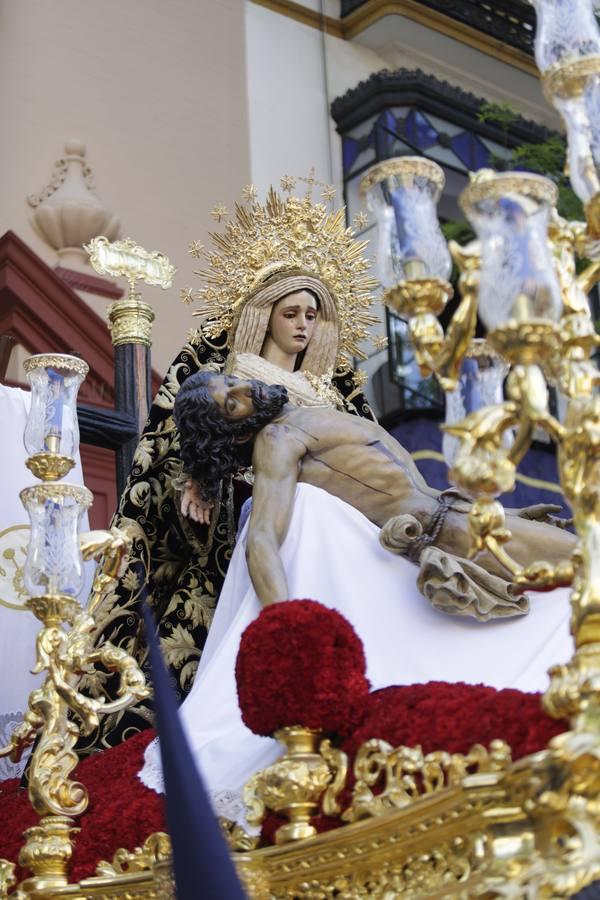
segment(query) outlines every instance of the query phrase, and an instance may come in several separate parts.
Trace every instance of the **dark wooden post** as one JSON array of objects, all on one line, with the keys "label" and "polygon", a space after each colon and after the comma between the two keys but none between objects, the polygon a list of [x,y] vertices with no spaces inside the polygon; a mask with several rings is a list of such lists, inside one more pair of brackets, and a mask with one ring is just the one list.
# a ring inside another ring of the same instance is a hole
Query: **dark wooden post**
[{"label": "dark wooden post", "polygon": [[133,418],[137,426],[137,434],[117,449],[117,493],[121,496],[133,463],[135,449],[146,422],[151,400],[151,330],[154,314],[150,306],[142,301],[139,293],[132,290],[127,299],[116,301],[108,308],[109,324],[115,355],[115,406],[118,411],[126,413]]},{"label": "dark wooden post", "polygon": [[151,396],[151,331],[154,314],[150,306],[141,300],[141,296],[136,289],[136,282],[140,280],[166,288],[171,286],[175,270],[165,255],[156,251],[150,253],[130,239],[110,243],[105,236],[97,236],[85,248],[90,255],[90,263],[100,275],[125,276],[130,284],[128,298],[112,303],[108,311],[110,333],[115,351],[115,403],[117,411],[128,415],[136,422],[137,436],[126,441],[117,452],[117,489],[120,496],[123,492],[127,478],[132,466],[136,446],[147,419]]}]

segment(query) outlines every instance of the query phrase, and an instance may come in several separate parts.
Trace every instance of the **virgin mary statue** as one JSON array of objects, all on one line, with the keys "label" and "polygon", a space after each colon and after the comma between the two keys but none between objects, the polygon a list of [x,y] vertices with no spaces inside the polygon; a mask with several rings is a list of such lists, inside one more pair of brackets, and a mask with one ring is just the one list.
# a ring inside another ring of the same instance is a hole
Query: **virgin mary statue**
[{"label": "virgin mary statue", "polygon": [[[179,456],[179,437],[172,415],[176,394],[187,377],[203,368],[285,385],[292,402],[302,405],[334,405],[355,415],[372,416],[351,366],[354,358],[363,356],[359,345],[368,335],[368,326],[377,320],[369,313],[375,281],[370,277],[363,247],[346,227],[344,209],[331,213],[323,203],[313,201],[310,190],[305,197],[283,196],[271,189],[263,206],[253,198],[236,208],[236,215],[221,234],[213,235],[213,248],[205,251],[206,270],[197,272],[205,282],[198,291],[184,290],[184,299],[200,299],[201,328],[191,330],[188,340],[170,367],[152,405],[113,524],[128,527],[136,536],[129,569],[96,613],[99,638],[123,647],[144,665],[146,648],[138,601],[143,588],[154,613],[165,658],[182,699],[189,693],[231,558],[241,504],[251,495],[252,469],[222,483],[217,497],[207,507],[206,517],[182,515],[182,496],[191,486]],[[143,704],[103,720],[102,726],[79,747],[82,752],[114,745],[153,723],[151,708]],[[278,315],[290,319],[294,315],[314,319],[310,328],[298,325],[295,343],[286,342],[286,328],[276,328]],[[101,681],[97,675],[86,677],[88,691],[110,697],[114,689],[110,676]],[[202,498],[202,485],[192,485],[196,498]],[[189,251],[198,256],[203,255],[196,241]]]}]

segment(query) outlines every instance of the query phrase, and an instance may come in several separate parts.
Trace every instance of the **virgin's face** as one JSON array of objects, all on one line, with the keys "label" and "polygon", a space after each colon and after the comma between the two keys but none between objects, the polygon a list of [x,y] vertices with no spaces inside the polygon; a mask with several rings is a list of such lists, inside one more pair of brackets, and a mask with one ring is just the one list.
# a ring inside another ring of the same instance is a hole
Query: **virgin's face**
[{"label": "virgin's face", "polygon": [[298,354],[306,348],[313,334],[317,317],[317,303],[313,295],[305,289],[290,294],[278,301],[273,306],[269,321],[269,329],[270,335],[275,344],[286,354]]}]

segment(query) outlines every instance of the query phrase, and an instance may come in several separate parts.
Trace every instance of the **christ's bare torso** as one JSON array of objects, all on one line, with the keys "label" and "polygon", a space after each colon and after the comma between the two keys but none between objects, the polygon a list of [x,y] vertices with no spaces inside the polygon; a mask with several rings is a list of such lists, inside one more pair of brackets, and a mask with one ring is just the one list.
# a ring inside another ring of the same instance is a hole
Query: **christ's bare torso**
[{"label": "christ's bare torso", "polygon": [[397,512],[399,502],[408,513],[411,507],[421,505],[428,509],[439,492],[429,488],[418,471],[409,453],[373,421],[349,416],[345,413],[321,408],[293,408],[271,426],[276,430],[272,437],[275,442],[293,442],[298,449],[298,480],[319,487],[349,503],[376,524],[381,525]]},{"label": "christ's bare torso", "polygon": [[[297,465],[297,480],[319,487],[350,504],[375,524],[381,526],[393,516],[407,513],[415,516],[426,531],[437,508],[439,492],[427,485],[408,452],[377,423],[323,407],[301,408],[287,405],[279,416],[259,433],[255,442],[253,461],[258,480],[262,471],[268,472],[274,454],[288,456],[291,465]],[[528,522],[514,517],[510,524],[514,538],[509,548],[523,565],[541,557],[553,561],[563,559],[572,551],[574,536],[548,525]],[[470,546],[466,517],[467,502],[457,501],[446,518],[437,542],[440,547],[460,556],[466,556]],[[495,560],[488,559],[489,569],[499,571]]]}]

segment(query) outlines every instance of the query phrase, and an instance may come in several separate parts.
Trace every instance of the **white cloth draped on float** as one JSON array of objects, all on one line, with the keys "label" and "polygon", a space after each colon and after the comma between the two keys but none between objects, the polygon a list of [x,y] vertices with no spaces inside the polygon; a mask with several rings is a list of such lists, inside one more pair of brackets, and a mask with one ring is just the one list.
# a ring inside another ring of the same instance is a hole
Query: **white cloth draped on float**
[{"label": "white cloth draped on float", "polygon": [[[532,596],[528,616],[481,623],[468,619],[450,617],[431,608],[416,587],[417,567],[381,548],[377,528],[355,509],[318,488],[303,484],[297,486],[292,520],[281,551],[291,597],[315,599],[345,615],[364,643],[371,689],[430,681],[481,683],[498,688],[512,687],[527,691],[543,690],[547,685],[547,669],[555,663],[568,661],[573,649],[569,629],[569,592],[565,589]],[[234,670],[242,632],[260,611],[260,604],[251,584],[245,558],[247,523],[237,542],[192,690],[180,709],[186,735],[219,815],[244,822],[241,789],[250,776],[279,756],[282,748],[273,739],[256,737],[243,724],[238,706]],[[163,791],[158,741],[147,746],[145,764],[138,777],[149,787]]]},{"label": "white cloth draped on float", "polygon": [[[21,604],[28,598],[22,580],[22,569],[29,537],[29,519],[19,497],[20,490],[37,482],[25,465],[27,454],[22,440],[31,402],[31,393],[17,388],[0,385],[0,598],[9,602]],[[40,623],[30,612],[10,609],[0,603],[0,747],[6,744],[15,726],[22,720],[30,692],[39,684],[42,677],[31,674],[35,659],[35,645]],[[20,776],[26,759],[15,765],[6,758],[0,758],[0,780]],[[78,454],[76,466],[65,480],[77,484],[83,484],[83,475]],[[94,564],[86,564],[86,584],[80,596],[88,595],[93,574]],[[86,514],[82,521],[82,530],[88,530]]]}]

